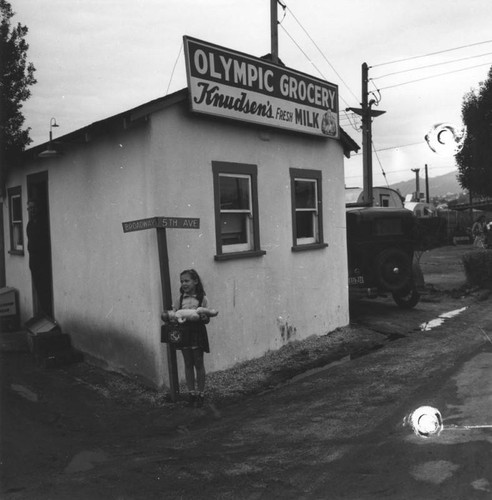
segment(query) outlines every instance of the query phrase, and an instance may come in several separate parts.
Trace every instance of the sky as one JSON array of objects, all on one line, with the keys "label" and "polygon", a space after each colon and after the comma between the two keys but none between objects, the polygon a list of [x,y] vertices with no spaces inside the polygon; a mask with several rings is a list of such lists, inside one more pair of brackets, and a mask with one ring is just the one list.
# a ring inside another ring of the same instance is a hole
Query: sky
[{"label": "sky", "polygon": [[[386,112],[372,121],[374,186],[385,186],[416,177],[413,169],[419,169],[422,177],[427,164],[429,178],[456,171],[454,156],[435,154],[423,138],[437,124],[446,123],[458,130],[462,128],[461,107],[465,95],[479,87],[492,65],[492,8],[489,0],[281,0],[287,9],[278,6],[279,56],[286,66],[339,85],[340,110],[361,105],[361,65],[368,63],[370,99],[378,101],[372,108]],[[35,65],[37,84],[31,87],[32,96],[22,107],[34,146],[48,141],[51,117],[60,126],[52,130],[55,138],[181,89],[187,86],[182,37],[186,35],[258,57],[271,52],[269,0],[9,0],[16,14],[12,21],[28,26],[28,60]],[[353,154],[345,163],[345,182],[347,186],[362,186],[362,154]],[[341,127],[361,146],[360,122],[350,113],[343,111],[340,120]]]}]

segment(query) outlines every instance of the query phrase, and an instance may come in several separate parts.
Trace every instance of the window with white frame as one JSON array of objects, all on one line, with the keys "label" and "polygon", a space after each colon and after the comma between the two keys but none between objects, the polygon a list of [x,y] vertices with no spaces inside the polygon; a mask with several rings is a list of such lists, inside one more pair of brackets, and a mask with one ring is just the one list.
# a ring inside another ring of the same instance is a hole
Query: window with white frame
[{"label": "window with white frame", "polygon": [[298,169],[290,169],[292,201],[293,239],[293,250],[301,250],[322,247],[326,246],[323,241],[322,209],[321,188],[321,171]]},{"label": "window with white frame", "polygon": [[215,206],[217,259],[265,254],[260,250],[259,235],[257,188],[257,166],[222,162],[213,162]]},{"label": "window with white frame", "polygon": [[10,188],[8,191],[9,211],[10,244],[10,253],[18,253],[22,254],[24,250],[23,222],[22,213],[22,205],[21,188],[19,187]]}]

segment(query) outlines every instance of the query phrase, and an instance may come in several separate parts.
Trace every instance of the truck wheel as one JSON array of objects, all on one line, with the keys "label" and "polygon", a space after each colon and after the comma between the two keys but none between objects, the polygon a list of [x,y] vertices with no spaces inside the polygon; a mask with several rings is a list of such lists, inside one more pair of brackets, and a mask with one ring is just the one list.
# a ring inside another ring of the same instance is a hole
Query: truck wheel
[{"label": "truck wheel", "polygon": [[398,248],[388,248],[379,254],[375,261],[375,266],[376,278],[380,286],[384,289],[393,293],[397,293],[408,289],[412,280],[412,261],[410,256],[404,251]]},{"label": "truck wheel", "polygon": [[404,309],[410,309],[416,306],[420,299],[420,295],[415,286],[412,286],[411,290],[407,293],[399,293],[401,294],[393,293],[392,295],[394,300],[398,306]]}]

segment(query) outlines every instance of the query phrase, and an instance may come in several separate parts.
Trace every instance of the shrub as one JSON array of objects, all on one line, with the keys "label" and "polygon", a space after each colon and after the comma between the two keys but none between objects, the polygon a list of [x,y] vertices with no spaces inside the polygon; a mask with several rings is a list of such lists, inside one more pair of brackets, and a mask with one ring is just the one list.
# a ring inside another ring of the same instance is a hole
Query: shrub
[{"label": "shrub", "polygon": [[477,249],[463,254],[462,260],[467,281],[470,284],[479,286],[483,288],[487,288],[492,289],[492,250],[479,250]]}]

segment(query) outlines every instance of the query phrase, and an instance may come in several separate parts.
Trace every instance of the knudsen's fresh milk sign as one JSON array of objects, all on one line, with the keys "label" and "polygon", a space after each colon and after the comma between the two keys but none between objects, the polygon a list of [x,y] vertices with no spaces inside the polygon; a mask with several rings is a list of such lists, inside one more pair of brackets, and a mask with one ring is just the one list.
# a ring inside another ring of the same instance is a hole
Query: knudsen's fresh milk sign
[{"label": "knudsen's fresh milk sign", "polygon": [[192,111],[209,114],[322,136],[334,138],[339,138],[338,86],[333,84],[248,55],[185,36],[184,41],[188,83]]}]

